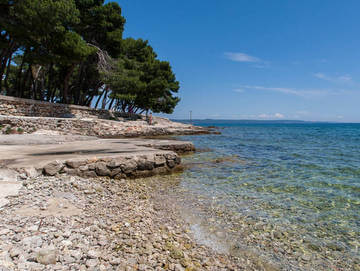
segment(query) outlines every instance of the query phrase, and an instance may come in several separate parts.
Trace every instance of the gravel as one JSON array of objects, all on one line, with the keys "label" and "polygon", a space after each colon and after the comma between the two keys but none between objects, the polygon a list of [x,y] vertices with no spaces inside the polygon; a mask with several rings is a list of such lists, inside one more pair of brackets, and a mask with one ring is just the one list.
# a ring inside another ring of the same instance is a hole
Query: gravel
[{"label": "gravel", "polygon": [[107,178],[98,178],[88,179],[72,176],[59,175],[46,177],[42,176],[25,180],[18,196],[11,198],[9,204],[0,209],[0,270],[187,270],[260,270],[245,258],[237,258],[216,252],[205,246],[197,244],[192,237],[188,224],[184,222],[172,207],[157,203],[153,194],[157,191],[144,180],[115,180]]}]

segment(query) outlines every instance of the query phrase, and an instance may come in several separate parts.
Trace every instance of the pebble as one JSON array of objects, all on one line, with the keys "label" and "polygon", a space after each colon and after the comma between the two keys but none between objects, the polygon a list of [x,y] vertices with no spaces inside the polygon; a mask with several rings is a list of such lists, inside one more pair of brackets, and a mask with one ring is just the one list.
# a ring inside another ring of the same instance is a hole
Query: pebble
[{"label": "pebble", "polygon": [[55,264],[57,259],[57,254],[55,249],[49,248],[42,248],[44,249],[40,249],[36,256],[36,258],[37,262],[46,265],[51,264]]},{"label": "pebble", "polygon": [[[180,271],[189,270],[227,270],[227,266],[232,266],[232,270],[256,270],[255,265],[252,261],[247,262],[215,251],[207,247],[199,245],[193,240],[186,230],[190,226],[180,218],[173,206],[154,197],[158,191],[148,182],[152,180],[157,184],[157,178],[140,180],[123,180],[116,181],[105,178],[88,179],[74,176],[59,175],[55,176],[40,176],[28,178],[18,197],[10,199],[11,203],[9,208],[0,210],[0,252],[6,250],[7,254],[0,258],[0,267],[4,256],[11,266],[10,270],[162,270],[167,269]],[[48,208],[47,213],[53,208],[61,208],[62,215],[44,215],[39,209],[44,206],[52,206],[47,203],[54,199],[60,202],[54,207]],[[82,210],[75,215],[70,214],[73,207]],[[26,213],[22,215],[15,215],[18,211],[25,208]],[[68,206],[69,216],[62,207]],[[202,266],[202,262],[210,264]]]}]

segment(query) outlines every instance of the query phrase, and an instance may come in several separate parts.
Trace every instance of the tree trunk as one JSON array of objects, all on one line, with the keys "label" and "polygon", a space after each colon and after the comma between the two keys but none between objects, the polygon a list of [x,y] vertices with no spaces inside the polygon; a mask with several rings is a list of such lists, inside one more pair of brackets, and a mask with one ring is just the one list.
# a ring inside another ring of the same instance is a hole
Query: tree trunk
[{"label": "tree trunk", "polygon": [[21,82],[23,74],[23,68],[25,61],[25,59],[27,54],[27,50],[29,50],[26,48],[22,57],[20,68],[19,68],[16,80],[16,85],[14,91],[16,97],[20,97],[21,93],[21,86],[22,86]]},{"label": "tree trunk", "polygon": [[29,81],[29,76],[31,75],[30,72],[30,64],[25,74],[25,78],[24,79],[21,87],[21,91],[19,97],[24,98],[28,98],[30,97],[25,97],[26,86],[28,79]]},{"label": "tree trunk", "polygon": [[31,68],[31,72],[33,80],[32,83],[32,87],[31,85],[33,99],[41,99],[41,95],[37,96],[37,80],[39,76],[39,74],[41,70],[42,66],[38,65],[32,65]]},{"label": "tree trunk", "polygon": [[70,78],[73,72],[76,65],[77,64],[72,64],[68,70],[68,71],[64,79],[63,86],[63,102],[67,104],[70,102],[68,90],[69,90],[69,84]]},{"label": "tree trunk", "polygon": [[102,105],[101,109],[102,109],[104,110],[106,106],[107,100],[107,96],[109,88],[107,85],[105,88],[105,93],[102,101]]},{"label": "tree trunk", "polygon": [[14,51],[15,46],[15,42],[14,41],[10,39],[8,44],[8,48],[3,50],[1,54],[0,63],[0,91],[2,91],[2,81],[4,73],[8,63],[9,57],[10,59],[12,55],[15,50]]},{"label": "tree trunk", "polygon": [[11,66],[11,62],[13,53],[11,53],[11,54],[8,61],[6,72],[4,83],[5,91],[7,93],[9,93],[8,79],[10,72]]},{"label": "tree trunk", "polygon": [[112,98],[112,99],[109,105],[108,110],[112,110],[111,109],[115,100],[115,98]]},{"label": "tree trunk", "polygon": [[105,92],[104,89],[101,94],[98,98],[97,100],[94,108],[97,108],[100,101],[102,97]]}]

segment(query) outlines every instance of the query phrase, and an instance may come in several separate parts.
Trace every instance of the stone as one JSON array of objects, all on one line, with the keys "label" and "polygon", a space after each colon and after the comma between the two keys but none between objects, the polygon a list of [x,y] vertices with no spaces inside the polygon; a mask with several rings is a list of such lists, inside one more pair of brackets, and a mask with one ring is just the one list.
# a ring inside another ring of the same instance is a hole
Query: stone
[{"label": "stone", "polygon": [[95,170],[96,168],[96,164],[95,163],[91,163],[87,165],[89,170]]},{"label": "stone", "polygon": [[37,262],[45,265],[54,264],[56,264],[57,256],[56,250],[53,248],[43,248],[39,250],[36,256],[36,258]]},{"label": "stone", "polygon": [[53,176],[60,172],[64,167],[64,164],[62,162],[58,161],[54,161],[48,164],[44,167],[44,173],[47,175]]},{"label": "stone", "polygon": [[159,167],[165,165],[166,161],[165,157],[161,155],[156,155],[154,160],[155,166],[155,167]]},{"label": "stone", "polygon": [[174,160],[169,160],[168,159],[167,164],[169,168],[173,168],[177,165],[176,164]]},{"label": "stone", "polygon": [[79,260],[81,259],[83,255],[81,251],[79,250],[72,250],[69,252],[71,256],[78,260]]},{"label": "stone", "polygon": [[78,169],[76,169],[64,167],[61,172],[68,173],[66,174],[73,175],[79,175],[80,173]]},{"label": "stone", "polygon": [[122,180],[127,177],[126,174],[122,173],[118,173],[120,174],[115,175],[113,178],[117,180]]},{"label": "stone", "polygon": [[72,245],[72,242],[69,240],[63,240],[61,243],[62,245],[67,247]]},{"label": "stone", "polygon": [[114,168],[120,167],[123,163],[124,165],[125,159],[121,157],[117,157],[117,158],[112,159],[108,165],[109,167],[113,169]]},{"label": "stone", "polygon": [[31,178],[35,178],[41,175],[41,170],[38,170],[33,167],[27,167],[29,168],[24,168],[23,171],[26,175],[27,177]]},{"label": "stone", "polygon": [[83,171],[85,172],[81,172],[80,171],[79,176],[86,178],[96,178],[97,176],[96,172],[94,171]]},{"label": "stone", "polygon": [[0,236],[5,235],[6,235],[11,232],[10,231],[9,229],[3,229],[1,230],[0,231]]},{"label": "stone", "polygon": [[26,237],[22,240],[22,244],[25,246],[32,247],[40,247],[42,245],[43,241],[41,237],[36,235],[37,236],[32,236]]},{"label": "stone", "polygon": [[95,168],[97,175],[102,176],[109,176],[111,172],[109,168],[107,167],[106,163],[102,162],[98,162],[97,164],[96,162],[96,170]]},{"label": "stone", "polygon": [[126,174],[130,173],[136,169],[137,168],[137,164],[134,160],[130,159],[124,161],[124,165],[123,163],[121,166],[122,171]]},{"label": "stone", "polygon": [[75,262],[75,260],[72,256],[68,255],[64,255],[63,260],[64,262],[68,264],[71,263]]},{"label": "stone", "polygon": [[79,168],[80,166],[84,166],[86,163],[87,162],[81,159],[70,159],[72,160],[67,160],[66,163],[66,165],[72,168]]},{"label": "stone", "polygon": [[79,166],[79,168],[78,169],[82,172],[90,170],[88,169],[90,168],[86,165],[82,165],[84,166]]},{"label": "stone", "polygon": [[139,159],[137,167],[138,170],[152,170],[154,167],[154,162],[147,159]]},{"label": "stone", "polygon": [[90,259],[86,261],[86,265],[88,268],[92,268],[96,267],[99,263],[100,262],[96,259]]},{"label": "stone", "polygon": [[122,169],[119,167],[115,168],[114,168],[111,170],[110,177],[113,177],[119,174],[120,173],[122,173]]},{"label": "stone", "polygon": [[87,254],[88,258],[93,259],[95,259],[99,257],[100,255],[99,251],[93,250],[89,250]]},{"label": "stone", "polygon": [[15,248],[12,248],[9,252],[9,253],[12,259],[13,258],[19,256],[22,252],[19,248],[13,247]]}]

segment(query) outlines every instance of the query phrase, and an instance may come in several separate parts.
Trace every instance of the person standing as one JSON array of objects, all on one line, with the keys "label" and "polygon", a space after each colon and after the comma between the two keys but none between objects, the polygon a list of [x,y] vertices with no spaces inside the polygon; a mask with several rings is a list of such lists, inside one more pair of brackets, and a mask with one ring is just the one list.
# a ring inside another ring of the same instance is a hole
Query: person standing
[{"label": "person standing", "polygon": [[149,126],[150,125],[152,125],[152,113],[150,112],[148,119]]}]

